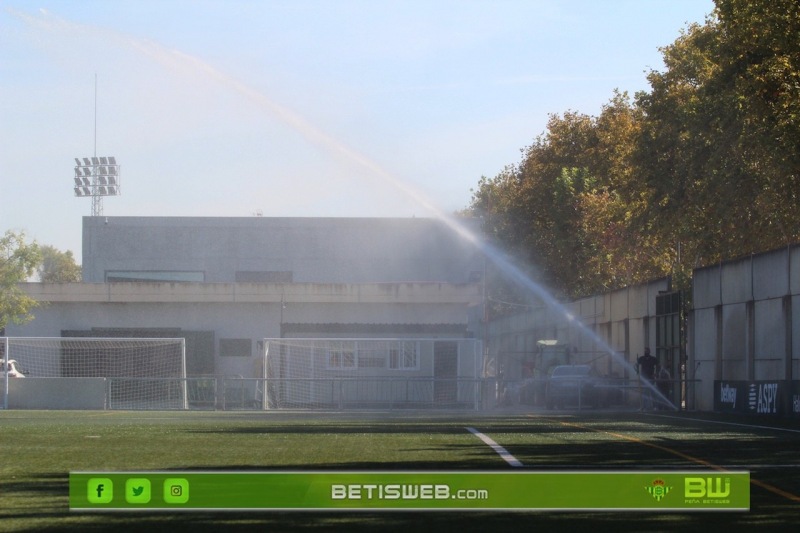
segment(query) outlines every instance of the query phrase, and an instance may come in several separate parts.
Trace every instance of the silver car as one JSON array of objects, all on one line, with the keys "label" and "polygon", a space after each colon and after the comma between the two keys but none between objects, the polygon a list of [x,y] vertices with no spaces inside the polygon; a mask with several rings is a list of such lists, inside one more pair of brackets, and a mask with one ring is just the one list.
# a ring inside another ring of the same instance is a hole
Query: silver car
[{"label": "silver car", "polygon": [[601,385],[602,378],[594,371],[590,365],[562,365],[554,368],[547,382],[546,397],[546,404],[549,409],[556,407],[576,406],[580,408],[588,406],[598,407],[604,404],[605,388]]}]

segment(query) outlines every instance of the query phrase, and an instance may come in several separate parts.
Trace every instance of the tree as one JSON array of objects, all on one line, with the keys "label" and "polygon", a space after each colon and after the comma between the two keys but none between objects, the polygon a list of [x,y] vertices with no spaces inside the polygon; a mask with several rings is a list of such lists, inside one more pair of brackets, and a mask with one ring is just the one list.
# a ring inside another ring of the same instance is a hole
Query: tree
[{"label": "tree", "polygon": [[714,15],[703,25],[690,26],[673,44],[662,49],[666,71],[649,73],[651,92],[639,94],[638,102],[645,116],[638,163],[650,200],[647,214],[664,239],[683,243],[695,266],[787,245],[800,239],[800,39],[800,8],[791,0],[717,0]]},{"label": "tree", "polygon": [[81,268],[75,261],[71,251],[62,252],[52,246],[46,245],[40,247],[42,261],[38,268],[38,274],[41,282],[52,283],[80,282],[82,278],[81,273]]},{"label": "tree", "polygon": [[608,290],[660,276],[669,265],[652,237],[635,225],[636,214],[643,209],[644,199],[633,159],[641,129],[641,114],[625,93],[617,92],[598,117],[572,112],[551,116],[545,133],[523,152],[523,159],[518,166],[508,167],[492,180],[482,178],[477,191],[473,191],[472,213],[484,217],[489,235],[524,262],[535,266],[537,280],[547,285],[558,295],[573,298]]},{"label": "tree", "polygon": [[726,259],[776,248],[800,241],[800,38],[800,8],[795,0],[716,0],[716,9],[703,24],[690,25],[672,44],[661,49],[665,68],[649,72],[650,90],[638,93],[632,103],[625,93],[616,92],[597,118],[572,111],[551,115],[545,132],[525,149],[521,163],[507,167],[493,179],[482,178],[469,210],[484,218],[487,235],[506,251],[536,269],[536,280],[550,287],[559,296],[574,298],[671,275],[676,288],[687,289],[692,269]]},{"label": "tree", "polygon": [[38,245],[34,242],[30,244],[26,243],[24,233],[19,233],[8,230],[0,240],[0,331],[10,322],[21,324],[33,319],[31,311],[39,303],[29,297],[17,285],[32,276],[41,260],[41,255]]},{"label": "tree", "polygon": [[759,219],[760,238],[775,246],[794,242],[800,237],[800,115],[800,8],[795,0],[717,0],[718,28],[722,36],[719,57],[721,86],[733,95],[741,128],[736,148],[745,149],[748,174],[756,176],[757,194],[754,199]]}]

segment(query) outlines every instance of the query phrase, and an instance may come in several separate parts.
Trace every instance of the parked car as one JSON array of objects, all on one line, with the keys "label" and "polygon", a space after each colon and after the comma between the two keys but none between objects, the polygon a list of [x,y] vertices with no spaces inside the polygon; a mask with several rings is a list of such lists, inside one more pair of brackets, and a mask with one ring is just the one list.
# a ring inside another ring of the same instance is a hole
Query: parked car
[{"label": "parked car", "polygon": [[548,408],[572,406],[581,407],[592,406],[597,408],[606,404],[607,394],[608,389],[605,385],[605,380],[594,371],[590,365],[562,365],[554,368],[547,381],[546,394],[546,404]]}]

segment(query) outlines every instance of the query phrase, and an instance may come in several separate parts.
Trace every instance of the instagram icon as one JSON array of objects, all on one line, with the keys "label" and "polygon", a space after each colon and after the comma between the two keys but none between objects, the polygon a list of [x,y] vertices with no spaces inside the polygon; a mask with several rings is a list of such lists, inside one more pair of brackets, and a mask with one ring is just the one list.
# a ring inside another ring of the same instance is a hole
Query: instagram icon
[{"label": "instagram icon", "polygon": [[187,480],[183,478],[169,478],[164,480],[163,488],[164,488],[163,496],[166,503],[175,504],[186,504],[189,500],[189,484]]}]

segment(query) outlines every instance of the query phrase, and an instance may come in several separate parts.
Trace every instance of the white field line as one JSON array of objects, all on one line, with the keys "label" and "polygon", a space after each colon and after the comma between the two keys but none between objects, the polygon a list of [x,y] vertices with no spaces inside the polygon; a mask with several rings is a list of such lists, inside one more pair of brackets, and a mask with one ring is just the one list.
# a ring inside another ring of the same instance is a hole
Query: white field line
[{"label": "white field line", "polygon": [[525,466],[504,448],[498,444],[492,439],[486,435],[471,427],[467,427],[466,429],[473,434],[490,447],[504,460],[510,465],[514,467],[521,467]]}]

